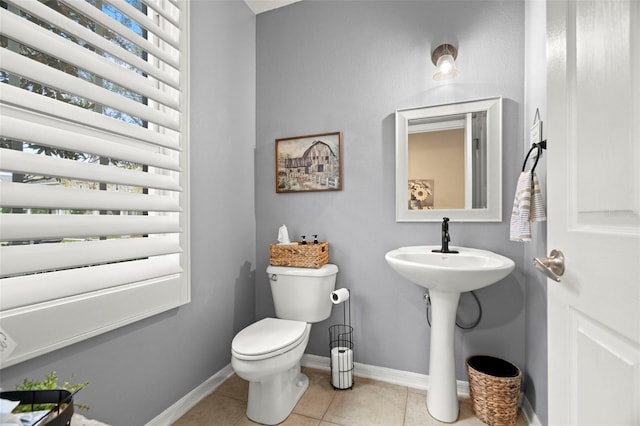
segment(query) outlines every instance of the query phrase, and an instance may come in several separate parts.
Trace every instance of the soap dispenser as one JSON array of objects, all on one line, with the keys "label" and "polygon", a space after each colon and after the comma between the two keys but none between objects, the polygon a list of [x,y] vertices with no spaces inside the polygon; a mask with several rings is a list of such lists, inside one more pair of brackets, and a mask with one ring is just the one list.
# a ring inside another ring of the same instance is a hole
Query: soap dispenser
[{"label": "soap dispenser", "polygon": [[300,244],[303,245],[307,245],[306,237],[305,235],[301,235],[301,239],[302,239]]}]

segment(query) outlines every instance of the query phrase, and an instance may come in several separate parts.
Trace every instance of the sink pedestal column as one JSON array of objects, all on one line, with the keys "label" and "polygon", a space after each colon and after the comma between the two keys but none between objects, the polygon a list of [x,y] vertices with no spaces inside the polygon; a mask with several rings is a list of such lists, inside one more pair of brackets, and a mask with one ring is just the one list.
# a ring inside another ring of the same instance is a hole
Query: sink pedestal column
[{"label": "sink pedestal column", "polygon": [[444,292],[436,290],[430,290],[432,318],[430,345],[429,378],[430,383],[427,393],[426,402],[427,408],[432,417],[443,422],[456,422],[459,412],[459,405],[457,397],[457,386],[455,374],[454,339],[456,315],[460,293],[456,292]]}]

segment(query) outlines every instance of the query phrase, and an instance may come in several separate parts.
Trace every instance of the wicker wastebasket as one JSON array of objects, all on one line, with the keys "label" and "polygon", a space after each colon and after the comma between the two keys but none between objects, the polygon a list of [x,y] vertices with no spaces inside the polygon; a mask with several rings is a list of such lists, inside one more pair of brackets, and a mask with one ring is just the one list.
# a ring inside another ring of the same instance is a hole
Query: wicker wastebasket
[{"label": "wicker wastebasket", "polygon": [[474,412],[479,419],[492,426],[514,426],[517,420],[521,381],[521,373],[518,367],[507,361],[495,357],[483,355],[476,355],[468,358],[466,364],[469,382],[470,395]]}]

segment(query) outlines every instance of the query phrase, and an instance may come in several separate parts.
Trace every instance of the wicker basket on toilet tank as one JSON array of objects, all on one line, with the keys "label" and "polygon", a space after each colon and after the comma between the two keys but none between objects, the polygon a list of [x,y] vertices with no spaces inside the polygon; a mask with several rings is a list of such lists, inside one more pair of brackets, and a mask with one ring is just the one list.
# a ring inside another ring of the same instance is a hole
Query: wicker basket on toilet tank
[{"label": "wicker basket on toilet tank", "polygon": [[291,244],[270,244],[270,264],[273,266],[281,266],[311,268],[319,268],[328,263],[329,257],[329,247],[328,242],[320,242],[316,244],[312,243],[302,244],[295,242]]},{"label": "wicker basket on toilet tank", "polygon": [[476,355],[468,358],[466,362],[467,371],[469,378],[469,388],[474,412],[479,419],[492,426],[515,426],[517,421],[521,382],[521,372],[519,368],[510,362],[490,356],[482,355]]}]

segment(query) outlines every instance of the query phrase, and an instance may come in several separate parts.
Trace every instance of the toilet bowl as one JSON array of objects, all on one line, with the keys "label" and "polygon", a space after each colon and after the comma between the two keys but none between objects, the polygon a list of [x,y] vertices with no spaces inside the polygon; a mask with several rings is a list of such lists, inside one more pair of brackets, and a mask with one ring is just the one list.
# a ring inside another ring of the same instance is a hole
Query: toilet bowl
[{"label": "toilet bowl", "polygon": [[308,387],[309,380],[301,371],[300,362],[308,343],[312,322],[319,322],[329,317],[332,306],[329,295],[335,288],[335,280],[338,269],[335,265],[329,264],[317,269],[278,267],[269,266],[267,270],[271,283],[271,287],[277,318],[265,318],[245,328],[236,335],[232,342],[232,367],[238,376],[249,381],[249,393],[247,405],[247,417],[256,422],[270,425],[280,423],[287,418]]},{"label": "toilet bowl", "polygon": [[[234,339],[232,346],[232,366],[238,375],[249,382],[249,391],[247,415],[251,420],[264,424],[276,424],[285,420],[308,387],[308,378],[300,372],[300,361],[308,343],[311,325],[300,321],[292,321],[273,318],[266,318],[241,331]],[[269,337],[282,337],[283,333],[287,338],[280,340],[276,339],[266,342]]]}]

